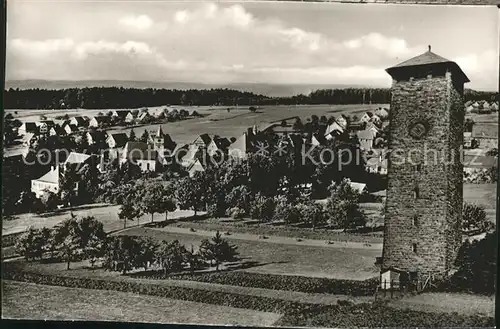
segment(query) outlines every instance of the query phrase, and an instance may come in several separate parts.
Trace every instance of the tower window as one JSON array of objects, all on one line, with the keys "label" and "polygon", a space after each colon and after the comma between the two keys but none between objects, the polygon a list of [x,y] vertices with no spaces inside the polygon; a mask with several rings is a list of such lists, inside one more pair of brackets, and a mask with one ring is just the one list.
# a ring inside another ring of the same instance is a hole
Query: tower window
[{"label": "tower window", "polygon": [[418,217],[416,214],[415,216],[413,216],[412,220],[412,224],[414,227],[418,227],[419,226],[419,222]]},{"label": "tower window", "polygon": [[417,253],[417,245],[418,244],[414,243],[412,245],[412,251],[413,253]]},{"label": "tower window", "polygon": [[420,164],[418,164],[414,166],[415,173],[416,172],[421,172],[422,168],[422,165]]},{"label": "tower window", "polygon": [[418,199],[420,196],[419,190],[418,186],[415,186],[413,190],[414,195],[414,199]]}]

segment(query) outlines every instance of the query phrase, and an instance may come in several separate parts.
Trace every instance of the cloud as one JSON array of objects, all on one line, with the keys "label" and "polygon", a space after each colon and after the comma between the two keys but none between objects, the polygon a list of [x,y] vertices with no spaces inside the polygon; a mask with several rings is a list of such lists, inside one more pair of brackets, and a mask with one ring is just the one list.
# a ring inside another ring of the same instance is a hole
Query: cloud
[{"label": "cloud", "polygon": [[140,30],[146,30],[152,27],[154,23],[152,19],[149,16],[145,15],[133,16],[135,15],[130,15],[128,16],[122,17],[119,21],[119,23],[125,26],[134,28]]},{"label": "cloud", "polygon": [[[259,16],[247,10],[240,4],[197,3],[189,5],[179,5],[160,13],[120,15],[115,16],[115,24],[108,24],[98,32],[80,29],[77,35],[70,34],[44,40],[21,38],[10,40],[7,49],[7,77],[11,79],[22,78],[62,79],[118,79],[196,81],[215,83],[233,82],[355,84],[389,86],[390,78],[383,69],[426,51],[427,46],[409,43],[401,34],[399,30],[390,35],[377,32],[355,35],[347,39],[341,37],[342,33],[337,33],[335,37],[326,32],[322,33],[304,25],[291,24],[270,16]],[[499,62],[495,51],[484,54],[468,54],[456,60],[473,81],[485,82],[491,80],[492,65]]]}]

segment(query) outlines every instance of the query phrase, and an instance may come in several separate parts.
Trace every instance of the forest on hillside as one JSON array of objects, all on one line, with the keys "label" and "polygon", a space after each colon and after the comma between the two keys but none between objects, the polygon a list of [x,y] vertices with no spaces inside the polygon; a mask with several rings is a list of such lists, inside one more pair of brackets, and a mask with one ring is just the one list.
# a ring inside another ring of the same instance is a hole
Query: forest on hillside
[{"label": "forest on hillside", "polygon": [[[54,90],[42,89],[9,89],[4,91],[4,109],[72,109],[76,108],[97,109],[124,108],[136,108],[169,105],[202,106],[222,106],[277,105],[324,104],[390,104],[391,94],[389,88],[358,88],[324,89],[314,91],[307,95],[298,95],[290,97],[268,97],[268,96],[228,89],[181,90],[159,89],[143,89],[116,87],[94,87],[90,88],[74,88]],[[465,100],[495,100],[499,93],[469,90],[465,89]]]}]

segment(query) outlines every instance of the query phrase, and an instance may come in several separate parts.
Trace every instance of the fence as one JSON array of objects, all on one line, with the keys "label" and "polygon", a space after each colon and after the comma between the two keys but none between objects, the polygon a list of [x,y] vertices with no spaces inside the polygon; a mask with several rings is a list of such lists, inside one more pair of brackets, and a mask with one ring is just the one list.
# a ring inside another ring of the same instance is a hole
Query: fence
[{"label": "fence", "polygon": [[430,285],[430,277],[428,277],[424,280],[417,279],[412,281],[408,281],[404,283],[396,280],[385,280],[379,285],[375,294],[375,299],[380,298],[395,298],[403,296],[407,294],[413,294],[421,292]]}]

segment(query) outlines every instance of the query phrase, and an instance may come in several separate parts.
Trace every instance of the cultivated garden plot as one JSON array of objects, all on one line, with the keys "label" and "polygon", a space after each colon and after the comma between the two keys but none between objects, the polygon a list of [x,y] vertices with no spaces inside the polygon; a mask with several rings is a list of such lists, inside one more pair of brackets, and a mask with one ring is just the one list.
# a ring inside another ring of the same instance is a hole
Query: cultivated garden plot
[{"label": "cultivated garden plot", "polygon": [[[2,317],[8,319],[20,319],[28,317],[35,320],[85,320],[91,318],[97,321],[121,321],[155,323],[179,323],[202,324],[208,320],[211,324],[245,326],[270,326],[280,318],[280,314],[214,305],[120,292],[49,286],[11,281],[2,281]],[[62,310],[60,305],[66,305]]]}]

